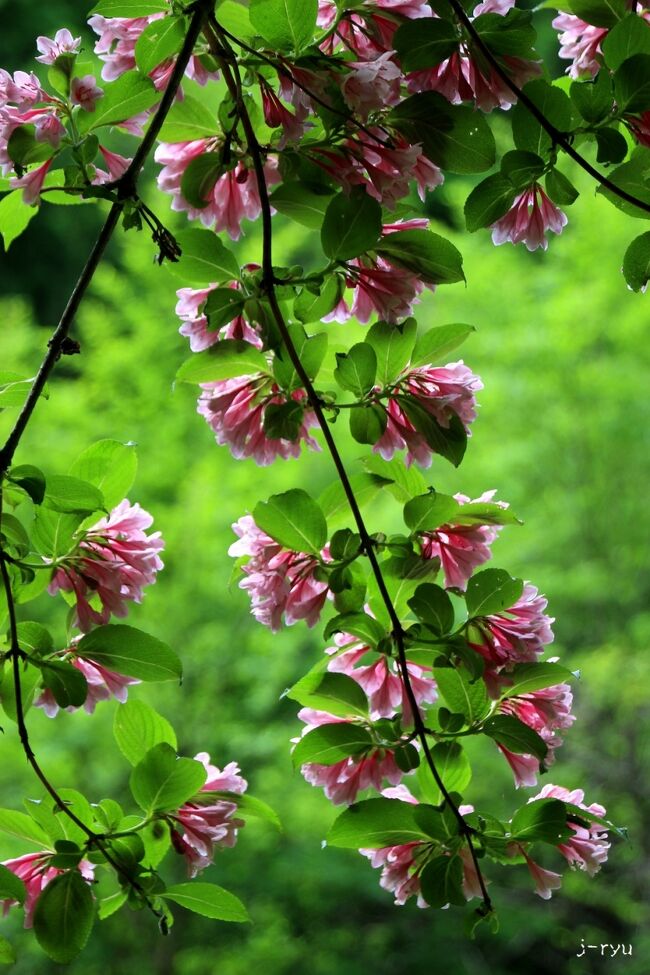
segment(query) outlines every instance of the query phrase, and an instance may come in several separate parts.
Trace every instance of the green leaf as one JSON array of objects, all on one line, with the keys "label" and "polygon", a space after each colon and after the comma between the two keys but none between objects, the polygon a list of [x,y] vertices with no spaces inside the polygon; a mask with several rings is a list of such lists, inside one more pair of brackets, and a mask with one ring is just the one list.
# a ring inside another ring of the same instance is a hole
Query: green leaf
[{"label": "green leaf", "polygon": [[556,663],[546,662],[517,664],[507,675],[508,679],[512,681],[512,685],[502,691],[502,697],[513,697],[562,684],[575,676],[572,672]]},{"label": "green leaf", "polygon": [[159,137],[160,141],[171,142],[181,142],[213,137],[220,127],[215,114],[203,102],[196,98],[186,94],[182,101],[176,101],[170,110],[163,124]]},{"label": "green leaf", "polygon": [[486,13],[474,18],[474,27],[483,41],[494,55],[501,56],[512,56],[530,60],[537,57],[534,48],[537,33],[532,25],[532,12],[528,10],[511,9],[504,15],[496,13]]},{"label": "green leaf", "polygon": [[511,608],[520,597],[523,591],[523,580],[511,577],[506,571],[499,569],[486,569],[474,575],[470,580],[467,587],[466,600],[469,617],[484,617],[504,612]]},{"label": "green leaf", "polygon": [[22,488],[36,505],[41,505],[45,492],[45,477],[42,471],[38,468],[32,465],[19,465],[15,467],[12,467],[7,476],[8,481]]},{"label": "green leaf", "polygon": [[182,666],[178,657],[166,643],[132,626],[121,624],[107,624],[96,628],[84,635],[75,648],[75,652],[78,656],[97,663],[111,671],[144,681],[182,680]]},{"label": "green leaf", "polygon": [[147,75],[160,64],[178,53],[182,47],[186,32],[186,24],[184,19],[172,16],[169,16],[156,20],[146,26],[138,38],[135,47],[135,58],[137,67],[143,74]]},{"label": "green leaf", "polygon": [[[607,67],[614,72],[629,58],[637,54],[650,54],[650,26],[644,18],[633,11],[614,25],[601,42],[603,53]],[[609,78],[604,76],[603,86],[609,83]],[[599,73],[597,79],[601,78]]]},{"label": "green leaf", "polygon": [[225,172],[222,155],[219,151],[203,153],[193,158],[182,174],[180,187],[181,195],[193,208],[202,209],[208,206],[211,201],[211,195],[217,181]]},{"label": "green leaf", "polygon": [[331,827],[327,835],[327,842],[330,846],[353,849],[365,848],[376,849],[413,842],[430,842],[430,836],[417,824],[414,813],[417,807],[410,803],[382,797],[369,799],[352,805],[341,813]]},{"label": "green leaf", "polygon": [[192,383],[216,382],[235,377],[268,373],[269,369],[265,356],[250,343],[239,340],[222,339],[209,348],[193,355],[182,364],[176,375],[176,381]]},{"label": "green leaf", "polygon": [[[313,380],[317,375],[323,361],[328,346],[328,337],[325,332],[312,336],[307,335],[302,325],[296,323],[288,326],[289,337],[302,366],[308,377]],[[285,345],[284,344],[274,358],[273,372],[280,386],[287,392],[297,388],[303,388],[303,381],[300,377]]]},{"label": "green leaf", "polygon": [[311,730],[297,743],[292,753],[292,761],[295,768],[307,764],[333,765],[349,757],[365,753],[373,747],[373,740],[366,729],[358,725],[350,723],[332,723],[322,725]]},{"label": "green leaf", "polygon": [[443,525],[453,523],[455,513],[460,509],[459,503],[452,497],[431,490],[426,494],[411,499],[404,507],[404,521],[411,532],[416,533],[434,530]]},{"label": "green leaf", "polygon": [[[607,72],[600,72],[592,81],[576,81],[571,84],[570,93],[571,99],[580,114],[588,123],[592,124],[600,122],[613,110],[613,98],[611,78]],[[638,17],[634,17],[641,23],[645,23]],[[650,36],[650,26],[647,32]]]},{"label": "green leaf", "polygon": [[485,721],[483,727],[484,733],[503,746],[509,751],[518,754],[528,754],[533,755],[541,761],[546,757],[548,750],[546,743],[533,729],[519,719],[512,715],[501,715],[493,716]]},{"label": "green leaf", "polygon": [[388,418],[385,408],[379,404],[371,404],[350,411],[349,422],[351,435],[357,443],[375,445],[385,432]]},{"label": "green leaf", "polygon": [[51,653],[54,648],[54,642],[52,637],[48,630],[40,624],[35,622],[19,622],[17,628],[19,645],[22,650],[27,651],[30,655],[41,656]]},{"label": "green leaf", "polygon": [[467,446],[467,432],[462,422],[456,413],[452,413],[449,418],[448,426],[443,426],[421,403],[415,396],[408,394],[401,394],[396,398],[406,415],[418,432],[422,434],[432,451],[444,457],[457,467],[462,462]]},{"label": "green leaf", "polygon": [[446,356],[464,342],[469,335],[476,330],[474,326],[454,323],[431,328],[418,337],[410,361],[411,367],[415,368],[424,365],[432,365]]},{"label": "green leaf", "polygon": [[612,27],[626,16],[628,9],[627,3],[623,0],[568,0],[569,10],[587,23],[599,27]]},{"label": "green leaf", "polygon": [[0,832],[25,840],[39,849],[47,848],[49,844],[49,838],[40,826],[29,816],[22,812],[6,809],[0,809]]},{"label": "green leaf", "polygon": [[291,489],[289,491],[271,496],[267,502],[259,502],[254,509],[253,515],[256,525],[287,549],[319,555],[327,539],[327,522],[318,504],[303,489]]},{"label": "green leaf", "polygon": [[[432,750],[432,755],[435,765],[448,793],[454,792],[462,794],[469,784],[472,777],[472,769],[468,758],[460,743],[455,741],[444,741],[436,744]],[[443,796],[437,785],[432,782],[430,791],[427,796],[428,800],[436,805],[443,801]],[[431,775],[425,766],[424,774]]]},{"label": "green leaf", "polygon": [[468,671],[463,667],[434,667],[434,676],[440,693],[451,711],[465,715],[468,724],[472,725],[481,720],[489,710],[489,700],[484,682],[480,679],[472,683]]},{"label": "green leaf", "polygon": [[292,689],[286,694],[290,698],[299,702],[302,706],[328,712],[338,717],[368,716],[368,700],[364,691],[354,679],[344,674],[325,672],[319,685],[310,693],[298,693]]},{"label": "green leaf", "polygon": [[626,281],[631,290],[638,292],[644,290],[650,277],[650,232],[646,232],[633,240],[626,250],[623,261],[623,272]]},{"label": "green leaf", "polygon": [[501,174],[506,177],[518,191],[526,189],[542,175],[545,169],[545,164],[543,159],[535,153],[519,150],[511,150],[502,157],[501,164]]},{"label": "green leaf", "polygon": [[333,275],[326,279],[319,293],[314,294],[305,288],[295,299],[293,309],[295,317],[304,324],[321,320],[332,311],[340,299],[342,291],[342,284],[339,277]]},{"label": "green leaf", "polygon": [[67,662],[53,659],[38,661],[44,686],[51,691],[60,708],[73,707],[78,708],[84,704],[88,695],[88,687],[86,677],[76,668]]},{"label": "green leaf", "polygon": [[426,483],[420,471],[415,467],[407,468],[399,457],[387,461],[377,455],[372,455],[363,459],[363,465],[369,471],[379,477],[384,478],[393,483],[387,484],[387,489],[399,500],[403,502],[418,494],[426,492]]},{"label": "green leaf", "polygon": [[8,940],[0,936],[0,964],[13,965],[16,961],[16,956],[14,948]]},{"label": "green leaf", "polygon": [[578,191],[570,181],[558,168],[553,168],[546,173],[545,182],[547,193],[555,203],[561,206],[567,206],[573,204],[579,195]]},{"label": "green leaf", "polygon": [[206,792],[206,796],[213,795],[219,798],[222,798],[237,805],[237,817],[261,819],[272,824],[278,831],[282,832],[282,824],[277,814],[273,808],[261,800],[248,794],[242,794],[223,791]]},{"label": "green leaf", "polygon": [[454,607],[448,594],[440,586],[430,583],[425,583],[417,587],[415,594],[409,599],[408,604],[419,620],[436,634],[441,636],[450,633],[454,626],[455,618]]},{"label": "green leaf", "polygon": [[[524,86],[523,91],[543,114],[549,123],[561,132],[565,133],[571,131],[572,121],[572,111],[570,99],[566,93],[558,87],[554,87],[542,79],[535,79]],[[552,138],[520,100],[511,111],[512,129],[514,141],[517,149],[528,151],[546,159],[552,147]]]},{"label": "green leaf", "polygon": [[33,127],[24,125],[16,127],[8,138],[6,150],[7,154],[17,169],[26,167],[31,164],[42,163],[53,155],[53,150],[51,145],[36,141]]},{"label": "green leaf", "polygon": [[382,213],[380,204],[361,187],[355,187],[349,194],[339,193],[328,204],[322,224],[321,241],[324,253],[332,260],[346,260],[354,258],[373,248],[379,239],[382,231]]},{"label": "green leaf", "polygon": [[239,264],[233,253],[225,247],[217,235],[207,230],[199,229],[190,229],[176,234],[177,241],[183,252],[179,262],[168,262],[167,266],[174,275],[193,287],[206,285],[239,278],[240,270]]},{"label": "green leaf", "polygon": [[309,45],[315,32],[318,7],[317,0],[250,0],[250,18],[252,25],[272,47],[297,52]]},{"label": "green leaf", "polygon": [[171,810],[176,810],[199,791],[205,783],[207,774],[203,765],[197,761],[185,758],[177,758],[174,748],[166,743],[160,743],[151,749],[132,771],[129,782],[133,797],[139,806],[147,813]]},{"label": "green leaf", "polygon": [[6,194],[0,201],[0,234],[3,238],[4,248],[6,252],[15,239],[21,235],[38,211],[38,207],[26,205],[23,201],[23,191],[19,189]]},{"label": "green leaf", "polygon": [[72,961],[84,948],[90,935],[95,919],[95,903],[88,884],[84,881],[78,870],[74,869],[59,875],[49,882],[38,898],[34,912],[34,932],[39,945],[53,961],[62,964]]},{"label": "green leaf", "polygon": [[394,263],[411,271],[426,283],[447,284],[465,280],[462,265],[462,256],[458,250],[451,242],[440,236],[429,231],[416,229],[396,232],[382,237],[376,252]]},{"label": "green leaf", "polygon": [[408,319],[399,325],[391,325],[385,322],[377,322],[366,332],[366,340],[373,348],[377,357],[377,382],[383,385],[393,382],[409,363],[416,339],[417,327],[414,319]]},{"label": "green leaf", "polygon": [[296,180],[284,182],[274,190],[270,197],[272,206],[279,212],[301,225],[315,230],[321,228],[326,210],[331,199],[331,194],[316,194],[310,187],[300,181]]},{"label": "green leaf", "polygon": [[73,546],[75,533],[84,519],[83,514],[59,514],[42,506],[37,509],[32,534],[32,538],[39,551],[50,558],[54,558],[67,554]]},{"label": "green leaf", "polygon": [[464,105],[453,106],[438,92],[423,92],[410,96],[389,113],[388,120],[413,144],[421,143],[428,158],[444,170],[462,174],[484,172],[493,167],[496,156],[496,147],[493,134],[486,120],[472,107]]},{"label": "green leaf", "polygon": [[392,45],[398,54],[403,72],[411,72],[433,67],[450,57],[459,46],[459,36],[453,24],[446,20],[435,18],[420,18],[406,21],[399,26],[393,37]]},{"label": "green leaf", "polygon": [[491,225],[507,213],[510,208],[518,192],[509,179],[500,173],[496,173],[486,178],[473,189],[466,201],[464,211],[467,229],[472,232]]},{"label": "green leaf", "polygon": [[117,708],[114,719],[113,732],[117,744],[121,752],[132,765],[137,765],[151,749],[157,745],[165,743],[176,749],[177,744],[175,732],[170,723],[150,706],[141,701],[129,700]]},{"label": "green leaf", "polygon": [[441,855],[435,857],[427,863],[420,876],[420,887],[423,899],[433,908],[442,908],[449,904],[457,906],[464,906],[466,902],[462,887],[463,875],[462,861],[458,855],[447,856]]},{"label": "green leaf", "polygon": [[100,14],[108,18],[118,17],[131,18],[147,17],[154,14],[168,11],[169,7],[165,0],[102,0],[92,8],[92,14]]},{"label": "green leaf", "polygon": [[89,514],[104,508],[105,504],[102,492],[94,485],[80,478],[67,475],[48,475],[46,481],[46,493],[43,500],[44,507],[61,513],[80,514]]},{"label": "green leaf", "polygon": [[250,919],[243,903],[232,893],[216,885],[208,883],[194,881],[175,885],[166,889],[161,895],[166,900],[176,903],[187,910],[208,918],[231,922],[245,922]]},{"label": "green leaf", "polygon": [[[21,672],[21,691],[22,711],[24,715],[32,705],[35,693],[41,682],[41,674],[39,668],[28,664],[23,666]],[[12,667],[6,667],[0,686],[0,701],[5,714],[13,721],[17,721],[17,707],[15,695],[15,687]]]},{"label": "green leaf", "polygon": [[151,81],[135,71],[129,71],[105,87],[103,97],[99,99],[93,113],[82,112],[77,118],[77,123],[82,133],[107,125],[114,125],[124,121],[151,108],[161,97]]},{"label": "green leaf", "polygon": [[[641,201],[650,205],[650,151],[640,148],[635,150],[630,160],[617,167],[608,174],[609,181]],[[616,207],[630,216],[642,219],[649,219],[649,214],[632,203],[625,201],[606,187],[600,186],[596,191],[604,196]]]},{"label": "green leaf", "polygon": [[2,370],[0,373],[0,409],[16,407],[22,407],[29,392],[34,382],[34,378],[23,378],[20,374],[9,371]]},{"label": "green leaf", "polygon": [[626,60],[614,74],[614,92],[619,113],[636,114],[646,111],[650,106],[650,54],[636,54]]},{"label": "green leaf", "polygon": [[329,639],[333,633],[343,632],[357,638],[369,647],[375,648],[386,636],[385,628],[375,619],[366,613],[346,613],[335,617],[329,621],[325,631],[325,638]]},{"label": "green leaf", "polygon": [[377,357],[372,345],[362,342],[352,346],[348,353],[336,353],[337,366],[334,371],[335,379],[343,389],[349,390],[357,396],[362,397],[371,390],[375,381],[377,366]]},{"label": "green leaf", "polygon": [[255,33],[251,23],[248,9],[236,0],[220,0],[218,14],[219,22],[221,26],[237,37],[242,39],[250,37]]},{"label": "green leaf", "polygon": [[556,845],[572,834],[566,823],[567,813],[565,804],[556,798],[545,798],[528,803],[518,810],[513,817],[510,827],[512,837],[522,842],[527,842],[539,840]]},{"label": "green leaf", "polygon": [[75,461],[70,469],[70,474],[92,484],[102,492],[106,507],[110,510],[126,497],[135,479],[137,468],[137,454],[133,445],[107,439],[98,441],[84,450]]},{"label": "green leaf", "polygon": [[9,899],[16,901],[20,904],[24,902],[26,894],[24,882],[18,876],[0,862],[0,901]]}]

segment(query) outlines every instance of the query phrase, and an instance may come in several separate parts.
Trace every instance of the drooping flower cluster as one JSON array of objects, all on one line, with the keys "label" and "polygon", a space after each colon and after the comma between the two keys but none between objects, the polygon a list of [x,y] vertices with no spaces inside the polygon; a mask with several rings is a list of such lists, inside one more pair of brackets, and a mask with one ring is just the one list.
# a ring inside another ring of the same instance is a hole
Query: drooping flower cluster
[{"label": "drooping flower cluster", "polygon": [[538,184],[533,184],[529,189],[517,196],[509,211],[492,225],[492,239],[495,246],[509,241],[514,244],[523,243],[530,252],[540,248],[546,251],[548,244],[546,233],[550,231],[559,235],[567,223],[567,217],[551,200]]},{"label": "drooping flower cluster", "polygon": [[[73,639],[71,647],[60,656],[84,676],[87,686],[87,695],[83,705],[85,711],[89,714],[93,714],[97,703],[113,698],[121,703],[125,703],[128,696],[128,688],[132,685],[140,683],[138,679],[114,672],[96,661],[77,655],[79,637]],[[42,708],[48,717],[53,718],[58,714],[60,707],[51,689],[46,687],[41,692],[35,701],[35,706]],[[66,710],[72,713],[79,709],[71,704]]]},{"label": "drooping flower cluster", "polygon": [[[557,735],[559,731],[569,728],[575,719],[571,712],[573,696],[569,684],[560,684],[506,699],[499,704],[499,712],[513,715],[537,733],[542,739],[548,750],[544,760],[544,767],[548,768],[555,760],[555,751],[562,743],[562,738]],[[513,771],[516,787],[536,785],[540,766],[539,759],[529,754],[516,754],[500,743],[498,746]]]},{"label": "drooping flower cluster", "polygon": [[60,590],[74,593],[76,599],[75,614],[75,625],[85,633],[95,625],[108,623],[111,614],[123,618],[128,612],[127,601],[139,603],[143,595],[142,588],[155,582],[156,574],[163,566],[159,554],[165,545],[159,531],[146,535],[153,522],[152,516],[137,504],[132,505],[125,499],[105,517],[83,532],[83,538],[73,553],[59,561],[47,591],[53,596]]},{"label": "drooping flower cluster", "polygon": [[243,566],[244,577],[239,586],[250,593],[253,614],[259,622],[277,632],[281,627],[283,619],[287,626],[304,619],[309,626],[314,626],[318,621],[329,591],[327,583],[315,577],[320,562],[313,556],[285,549],[259,528],[251,515],[241,517],[232,527],[240,539],[229,547],[228,554],[236,558],[245,557],[249,560]]},{"label": "drooping flower cluster", "polygon": [[[223,338],[245,341],[258,348],[262,348],[262,341],[258,333],[242,314],[237,314],[230,322],[218,329],[210,329],[205,309],[205,304],[210,293],[216,288],[217,284],[212,283],[204,288],[196,289],[187,287],[177,290],[178,301],[176,305],[176,313],[182,323],[179,333],[189,339],[192,352],[202,352]],[[236,290],[238,286],[238,282],[232,282],[229,286]]]},{"label": "drooping flower cluster", "polygon": [[202,763],[207,773],[207,778],[199,793],[169,817],[172,825],[171,839],[175,850],[185,857],[190,878],[194,877],[213,862],[216,847],[234,847],[237,840],[238,829],[244,825],[243,820],[236,818],[237,802],[208,794],[225,792],[240,796],[247,790],[247,782],[240,774],[239,766],[233,761],[222,770],[211,764],[209,754],[201,751],[194,759]]}]

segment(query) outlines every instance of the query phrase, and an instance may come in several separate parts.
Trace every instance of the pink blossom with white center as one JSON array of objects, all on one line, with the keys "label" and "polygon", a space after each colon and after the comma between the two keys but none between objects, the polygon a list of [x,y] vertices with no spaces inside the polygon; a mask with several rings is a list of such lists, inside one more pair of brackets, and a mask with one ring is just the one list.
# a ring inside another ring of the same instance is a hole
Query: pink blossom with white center
[{"label": "pink blossom with white center", "polygon": [[[207,228],[213,226],[217,232],[226,231],[235,241],[241,236],[241,222],[245,218],[254,222],[262,211],[255,174],[239,161],[235,167],[218,178],[206,197],[206,206],[202,208],[193,207],[182,197],[181,180],[186,168],[195,157],[218,150],[217,140],[200,139],[188,142],[172,143],[159,143],[155,153],[155,161],[164,165],[157,179],[159,189],[173,196],[172,210],[186,212],[190,220],[200,219]],[[268,186],[278,182],[277,157],[269,157],[265,164],[265,173]]]},{"label": "pink blossom with white center", "polygon": [[405,413],[396,396],[407,394],[415,398],[421,406],[444,428],[448,428],[451,419],[454,415],[460,419],[470,436],[469,426],[476,418],[476,406],[475,393],[484,387],[481,381],[461,360],[436,369],[427,366],[405,371],[388,401],[387,409],[388,421],[385,431],[373,449],[385,459],[390,460],[396,450],[407,448],[406,464],[416,463],[423,467],[430,466],[434,451]]},{"label": "pink blossom with white center", "polygon": [[317,623],[329,592],[326,582],[316,579],[314,574],[319,564],[317,557],[283,548],[257,526],[251,515],[241,517],[232,527],[239,539],[230,546],[228,554],[236,559],[246,555],[249,561],[242,567],[245,577],[238,586],[250,593],[253,617],[276,633],[281,627],[283,615],[285,624],[290,625],[303,618],[311,628]]},{"label": "pink blossom with white center", "polygon": [[534,185],[516,197],[510,210],[501,218],[492,225],[492,241],[497,246],[509,241],[514,244],[523,242],[529,251],[533,251],[540,247],[545,250],[549,246],[545,235],[549,231],[559,235],[568,221],[566,216],[551,200],[538,184]]},{"label": "pink blossom with white center", "polygon": [[[54,853],[47,851],[41,851],[13,859],[2,861],[2,865],[8,869],[24,883],[26,893],[24,905],[25,914],[24,927],[31,928],[33,923],[33,916],[37,901],[45,888],[54,878],[66,871],[50,866],[49,862]],[[83,858],[79,863],[77,868],[84,880],[91,884],[94,879],[94,865]],[[5,917],[11,907],[19,903],[8,897],[2,901],[3,911]]]},{"label": "pink blossom with white center", "polygon": [[[569,863],[592,876],[596,874],[607,859],[608,851],[611,844],[607,842],[607,826],[592,822],[586,827],[572,821],[572,812],[567,811],[567,824],[573,831],[573,836],[558,845],[558,849]],[[588,813],[601,819],[606,815],[606,809],[596,802],[588,806],[584,804],[584,792],[580,788],[572,791],[549,783],[545,785],[539,794],[531,798],[529,802],[545,798],[554,798],[578,807]]]},{"label": "pink blossom with white center", "polygon": [[[323,788],[326,797],[336,805],[355,803],[358,793],[370,788],[380,791],[385,780],[396,786],[400,782],[404,774],[398,767],[391,751],[371,746],[367,752],[349,757],[330,765],[315,763],[306,763],[301,766],[301,773],[309,784]],[[299,710],[298,716],[306,725],[302,732],[303,737],[317,727],[328,724],[348,724],[346,720],[323,711],[306,708]]]},{"label": "pink blossom with white center", "polygon": [[371,61],[346,62],[346,67],[350,73],[346,75],[341,87],[342,94],[349,107],[364,119],[374,110],[396,105],[399,101],[402,76],[401,70],[393,59],[395,52],[387,51]]},{"label": "pink blossom with white center", "polygon": [[70,92],[71,100],[74,105],[79,105],[85,111],[91,113],[95,111],[97,101],[104,95],[103,89],[97,86],[94,76],[89,74],[79,78],[73,78],[71,84]]},{"label": "pink blossom with white center", "polygon": [[23,202],[29,206],[38,205],[41,201],[40,195],[45,178],[54,160],[48,159],[40,166],[26,173],[20,178],[14,177],[10,179],[10,185],[12,189],[23,189]]},{"label": "pink blossom with white center", "polygon": [[[159,531],[148,535],[145,530],[153,524],[153,517],[137,504],[132,505],[125,499],[112,510],[108,518],[103,518],[84,532],[84,536],[75,552],[58,567],[47,590],[52,595],[61,590],[74,592],[76,597],[75,624],[85,633],[95,625],[108,623],[111,614],[122,618],[128,613],[127,601],[141,602],[142,588],[155,582],[156,573],[164,566],[158,554],[165,547]],[[94,596],[101,608],[96,609],[90,602]]]},{"label": "pink blossom with white center", "polygon": [[[82,673],[87,683],[87,696],[83,706],[86,712],[90,714],[94,713],[95,707],[98,702],[114,698],[121,703],[125,703],[128,696],[128,687],[135,684],[139,684],[140,680],[114,672],[93,660],[80,657],[75,654],[77,640],[75,639],[70,649],[70,655],[66,655],[66,661]],[[47,717],[54,718],[58,714],[59,706],[50,688],[44,688],[35,702],[35,706],[42,707]],[[72,713],[79,709],[74,706],[69,706],[65,710]]]},{"label": "pink blossom with white center", "polygon": [[[345,632],[335,636],[336,646],[327,648],[325,653],[336,654],[328,665],[328,671],[342,673],[354,679],[364,691],[369,701],[371,719],[390,718],[401,711],[404,726],[410,726],[412,722],[411,706],[396,661],[384,655],[370,663],[358,667],[359,662],[369,654],[375,655],[370,648]],[[407,666],[411,686],[418,705],[435,703],[438,695],[435,682],[428,674],[428,669],[409,662]],[[347,648],[340,653],[342,647]]]},{"label": "pink blossom with white center", "polygon": [[81,37],[74,38],[68,29],[62,28],[57,31],[53,40],[44,36],[38,36],[36,40],[36,45],[40,55],[35,58],[36,61],[47,65],[51,65],[63,54],[71,54],[76,55],[79,51],[81,43]]},{"label": "pink blossom with white center", "polygon": [[232,761],[222,770],[211,764],[209,753],[200,751],[195,757],[206,769],[207,779],[200,791],[191,801],[184,804],[170,819],[173,823],[172,840],[174,848],[186,858],[189,875],[191,879],[212,863],[216,847],[233,847],[236,842],[238,829],[245,825],[243,821],[233,817],[237,810],[237,802],[220,798],[201,800],[201,793],[224,792],[243,794],[247,788],[247,782],[240,774],[240,768]]},{"label": "pink blossom with white center", "polygon": [[535,662],[544,650],[544,646],[552,642],[554,637],[551,628],[554,619],[545,614],[547,600],[534,586],[526,582],[521,596],[513,606],[499,614],[495,614],[474,620],[469,638],[471,646],[483,656],[491,666],[510,667],[515,663]]},{"label": "pink blossom with white center", "polygon": [[63,137],[66,133],[66,129],[56,114],[45,111],[36,114],[34,112],[32,120],[35,127],[35,140],[50,143],[54,148],[58,148]]},{"label": "pink blossom with white center", "polygon": [[[263,342],[253,326],[241,314],[237,315],[226,325],[220,329],[209,329],[207,316],[203,312],[203,307],[209,295],[218,285],[211,283],[208,287],[200,289],[182,288],[176,291],[178,299],[175,311],[182,323],[178,333],[189,338],[191,351],[196,352],[205,350],[223,338],[246,341],[258,348],[263,348]],[[232,282],[228,286],[236,290],[239,282]]]},{"label": "pink blossom with white center", "polygon": [[597,57],[602,54],[601,44],[608,33],[608,29],[591,25],[574,15],[562,12],[552,21],[552,25],[559,33],[560,48],[559,57],[573,61],[571,65],[566,70],[570,77],[576,79],[587,76],[593,77],[600,71],[601,63]]},{"label": "pink blossom with white center", "polygon": [[[264,429],[264,418],[267,407],[271,404],[282,404],[288,401],[277,385],[266,375],[259,373],[201,385],[203,391],[198,401],[197,410],[211,426],[220,445],[228,445],[233,456],[238,459],[252,457],[259,466],[267,466],[279,457],[286,459],[299,456],[303,442],[312,450],[319,451],[320,447],[309,433],[309,429],[318,424],[313,410],[305,409],[295,442],[281,438],[269,438]],[[305,402],[306,393],[299,388],[291,393],[291,400],[297,403]]]},{"label": "pink blossom with white center", "polygon": [[[452,522],[432,531],[422,532],[419,536],[422,557],[428,559],[439,558],[444,574],[446,587],[454,587],[464,590],[475,568],[489,560],[491,556],[490,545],[494,542],[502,527],[498,525],[456,525]],[[480,497],[473,500],[461,493],[453,496],[461,505],[492,502],[496,491],[492,490],[483,493]],[[507,502],[495,502],[502,508],[508,508]]]}]

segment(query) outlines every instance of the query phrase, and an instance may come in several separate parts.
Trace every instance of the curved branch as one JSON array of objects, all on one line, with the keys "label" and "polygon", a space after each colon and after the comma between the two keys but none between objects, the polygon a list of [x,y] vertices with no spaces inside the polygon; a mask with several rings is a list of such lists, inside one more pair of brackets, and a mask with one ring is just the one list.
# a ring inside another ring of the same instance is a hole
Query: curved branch
[{"label": "curved branch", "polygon": [[413,689],[408,671],[403,628],[387,588],[370,535],[364,521],[342,458],[322,409],[321,402],[292,341],[276,296],[272,257],[272,214],[261,149],[251,120],[241,96],[241,85],[235,58],[217,21],[211,16],[204,32],[212,52],[220,63],[225,81],[233,98],[237,103],[255,170],[262,210],[263,242],[263,284],[276,324],[317,419],[340,480],[361,539],[361,546],[368,559],[380,593],[390,619],[403,683],[412,713],[415,731],[427,763],[436,784],[457,820],[460,832],[466,839],[480,884],[485,912],[491,912],[492,906],[472,839],[473,830],[466,822],[447,789],[438,771],[429,746],[425,727]]}]

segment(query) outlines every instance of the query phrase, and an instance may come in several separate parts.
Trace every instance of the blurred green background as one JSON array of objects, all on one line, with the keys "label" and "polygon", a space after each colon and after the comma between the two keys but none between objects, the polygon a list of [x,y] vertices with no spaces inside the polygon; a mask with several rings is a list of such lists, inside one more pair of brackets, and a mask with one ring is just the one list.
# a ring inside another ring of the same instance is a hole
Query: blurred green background
[{"label": "blurred green background", "polygon": [[[548,596],[557,639],[550,652],[582,675],[575,692],[576,723],[547,779],[570,788],[585,787],[587,802],[602,801],[612,819],[630,829],[629,843],[616,841],[601,875],[568,874],[551,903],[538,900],[525,873],[493,871],[492,895],[499,909],[501,932],[465,938],[462,912],[419,911],[413,902],[396,909],[365,858],[321,846],[336,810],[290,767],[289,738],[300,731],[293,704],[280,695],[323,651],[319,634],[297,625],[273,637],[251,619],[246,595],[228,584],[231,524],[262,496],[305,483],[316,493],[333,479],[331,465],[323,453],[259,470],[252,461],[235,462],[196,413],[192,388],[173,388],[173,375],[188,351],[174,315],[175,289],[183,283],[153,263],[154,249],[145,235],[119,231],[77,320],[82,355],[62,361],[16,458],[61,473],[90,441],[106,437],[137,442],[141,468],[131,496],[151,512],[166,541],[165,571],[129,620],[166,639],[183,656],[184,686],[159,685],[132,691],[173,720],[185,755],[207,749],[217,765],[238,760],[253,792],[279,810],[285,833],[252,821],[242,832],[236,850],[222,852],[204,877],[234,890],[249,905],[252,925],[224,925],[179,911],[170,937],[161,938],[151,917],[123,911],[97,926],[88,949],[68,970],[75,975],[246,975],[258,968],[268,975],[307,971],[316,975],[391,975],[398,970],[420,975],[441,969],[466,974],[625,972],[647,975],[650,955],[647,876],[650,760],[645,747],[650,729],[648,649],[650,629],[648,558],[650,511],[644,499],[650,479],[650,423],[647,297],[627,292],[619,268],[626,245],[641,228],[593,193],[593,187],[574,173],[583,192],[564,233],[543,255],[507,245],[494,249],[486,231],[471,237],[458,232],[468,184],[452,177],[432,198],[428,213],[463,251],[468,284],[428,293],[418,312],[421,328],[453,321],[471,322],[478,330],[460,353],[485,384],[467,458],[458,472],[439,460],[429,474],[438,489],[475,495],[494,486],[526,523],[504,531],[494,547],[494,563],[532,580]],[[100,215],[92,206],[48,206],[0,263],[1,367],[32,375],[98,226]],[[109,794],[127,802],[128,769],[111,737],[114,703],[100,705],[95,715],[30,716],[34,745],[56,785],[80,785],[93,802]],[[34,35],[77,23],[74,3],[54,2],[41,9],[29,6],[3,37],[0,63],[12,69],[26,62]],[[498,814],[526,801],[528,791],[516,796],[506,766],[488,747],[480,750],[467,800]],[[18,747],[14,727],[5,722],[0,765],[0,805],[18,807],[22,795],[40,795]],[[40,975],[60,969],[45,959],[12,911],[0,928],[18,947],[17,975]],[[276,261],[285,265],[310,258],[306,231],[277,219]],[[399,519],[399,507],[382,497],[368,510],[371,527],[384,530]],[[600,949],[579,958],[582,938],[588,944],[633,944],[633,957],[600,958]],[[44,595],[29,614],[56,624],[61,608]],[[363,335],[360,327],[331,325],[332,341],[349,345]],[[243,260],[256,260],[260,242],[256,229],[237,249]],[[351,469],[362,451],[337,427]],[[147,199],[166,220],[168,202],[149,187]],[[0,859],[25,851],[2,840]],[[182,880],[182,864],[170,863],[167,876]],[[184,226],[184,218],[168,217],[171,228]],[[10,5],[0,2],[4,30]],[[0,434],[12,419],[0,414]]]}]

